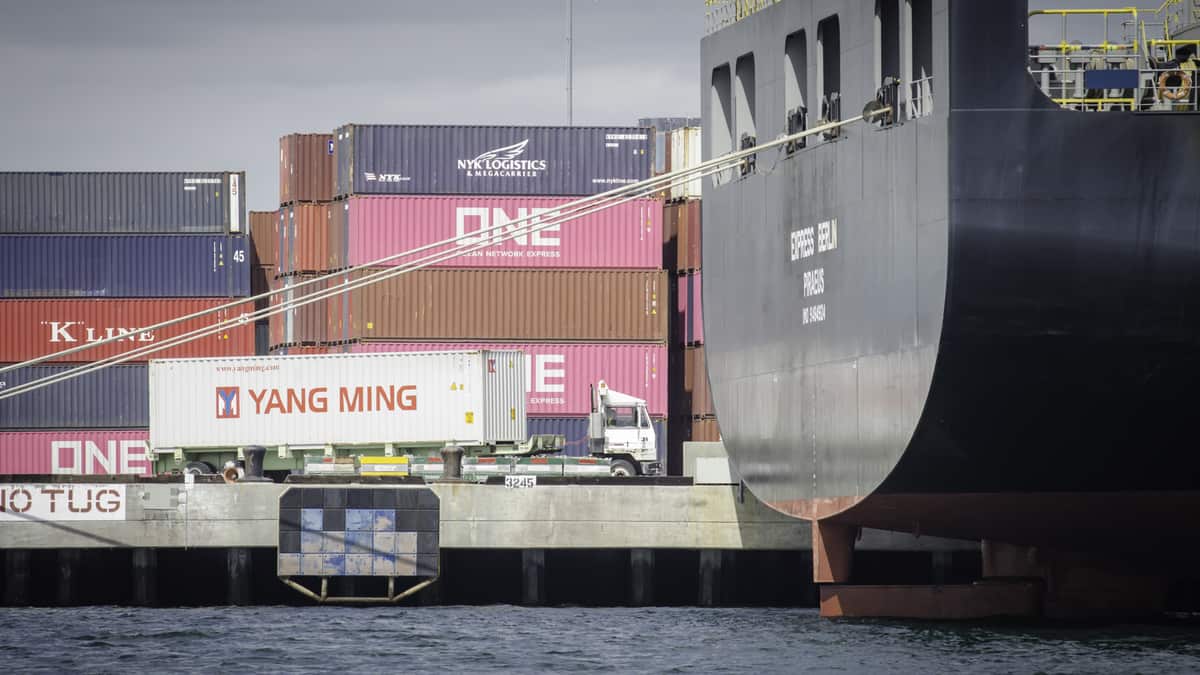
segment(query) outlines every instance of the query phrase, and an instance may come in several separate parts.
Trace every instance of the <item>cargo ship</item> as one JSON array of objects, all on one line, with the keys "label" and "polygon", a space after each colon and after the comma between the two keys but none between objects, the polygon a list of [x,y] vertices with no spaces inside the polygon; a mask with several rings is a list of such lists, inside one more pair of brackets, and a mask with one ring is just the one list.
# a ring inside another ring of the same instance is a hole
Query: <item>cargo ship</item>
[{"label": "cargo ship", "polygon": [[[1192,448],[1200,349],[1200,127],[1197,83],[1200,1],[1172,0],[1149,10],[1034,10],[1023,0],[879,0],[875,3],[822,0],[710,4],[710,33],[702,41],[702,106],[705,159],[854,115],[867,104],[889,113],[762,152],[751,162],[705,181],[703,195],[706,340],[712,395],[726,445],[749,489],[776,510],[814,521],[815,581],[850,582],[854,533],[863,526],[984,541],[984,576],[1045,577],[1046,561],[1076,560],[1113,578],[1153,578],[1155,590],[1171,584],[1174,561],[1195,559],[1200,491],[1200,454]],[[1063,38],[1031,46],[1031,23],[1045,22]],[[1085,19],[1108,27],[1103,36],[1071,33]],[[1097,603],[1128,606],[1139,601],[1122,596]]]}]

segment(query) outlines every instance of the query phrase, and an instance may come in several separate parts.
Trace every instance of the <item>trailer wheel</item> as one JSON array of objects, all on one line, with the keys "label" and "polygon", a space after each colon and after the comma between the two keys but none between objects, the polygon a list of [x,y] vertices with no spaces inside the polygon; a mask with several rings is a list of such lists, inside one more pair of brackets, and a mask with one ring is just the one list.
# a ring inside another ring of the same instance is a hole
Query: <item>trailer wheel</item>
[{"label": "trailer wheel", "polygon": [[637,471],[631,463],[625,460],[612,460],[610,470],[610,474],[615,477],[629,477],[638,476]]}]

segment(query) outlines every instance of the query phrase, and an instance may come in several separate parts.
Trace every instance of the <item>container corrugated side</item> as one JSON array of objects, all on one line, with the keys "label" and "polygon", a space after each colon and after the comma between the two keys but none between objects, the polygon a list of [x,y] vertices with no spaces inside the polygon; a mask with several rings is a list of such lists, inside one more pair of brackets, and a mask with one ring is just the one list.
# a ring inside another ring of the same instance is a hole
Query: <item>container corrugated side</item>
[{"label": "container corrugated side", "polygon": [[700,268],[702,263],[701,218],[700,202],[694,200],[667,205],[666,210],[673,212],[667,216],[674,225],[676,237],[676,259],[674,263],[676,271],[682,272],[695,270]]},{"label": "container corrugated side", "polygon": [[277,251],[277,259],[274,267],[276,277],[290,271],[290,262],[294,254],[290,239],[289,214],[286,208],[282,208],[277,211],[278,217],[276,231],[278,240]]},{"label": "container corrugated side", "polygon": [[[285,312],[279,312],[268,315],[268,343],[270,348],[285,344],[285,325],[286,319]],[[269,297],[267,301],[270,308],[275,309],[280,307],[284,301],[284,295],[278,293]],[[276,276],[268,280],[269,290],[279,290],[284,282]]]},{"label": "container corrugated side", "polygon": [[520,394],[525,388],[526,380],[523,367],[524,354],[518,350],[494,349],[482,350],[483,368],[484,408],[490,411],[483,419],[485,438],[521,438],[525,432],[524,423],[526,417],[526,397]]},{"label": "container corrugated side", "polygon": [[0,233],[81,234],[136,233],[145,234],[216,233],[240,233],[246,230],[245,172],[202,172],[0,172]]},{"label": "container corrugated side", "polygon": [[[126,335],[125,339],[66,356],[63,361],[88,361],[107,357],[165,341],[170,338],[252,312],[254,303],[244,303],[236,307],[154,331],[142,331],[141,328],[204,310],[209,310],[227,303],[225,299],[170,298],[166,299],[70,299],[0,300],[0,361],[19,362],[116,335]],[[247,321],[201,338],[140,357],[137,361],[176,356],[229,356],[254,354],[253,321]]]},{"label": "container corrugated side", "polygon": [[[436,267],[609,268],[662,268],[662,201],[639,198],[525,235],[504,240],[507,229],[526,227],[538,221],[531,221],[488,232],[387,263],[391,265],[405,264],[422,257],[444,253],[492,241],[492,245],[437,263]],[[337,267],[365,265],[385,256],[406,252],[425,245],[499,227],[528,216],[543,220],[551,219],[571,198],[494,196],[479,197],[457,196],[351,197],[341,205],[345,220],[348,260]]]},{"label": "container corrugated side", "polygon": [[524,418],[517,425],[503,424],[519,436],[512,438],[487,436],[491,416],[508,417],[521,406],[523,384],[518,370],[510,395],[485,397],[487,373],[487,355],[481,351],[424,353],[342,354],[327,356],[276,356],[235,359],[189,359],[150,362],[150,417],[151,443],[154,448],[238,447],[255,444],[270,446],[416,444],[514,442],[524,438]]},{"label": "container corrugated side", "polygon": [[603,379],[614,390],[646,400],[651,416],[665,416],[668,412],[667,346],[659,344],[484,343],[365,342],[348,345],[347,350],[352,353],[374,353],[472,349],[518,350],[524,353],[524,379],[527,396],[526,409],[528,416],[565,416],[587,415],[590,411],[590,387]]},{"label": "container corrugated side", "polygon": [[685,348],[684,353],[684,392],[690,396],[690,412],[693,417],[713,416],[715,412],[711,396],[705,358],[705,351],[703,346]]},{"label": "container corrugated side", "polygon": [[689,292],[691,288],[689,275],[684,274],[678,276],[676,280],[676,309],[675,322],[676,330],[675,344],[683,346],[689,344],[692,327],[689,310],[690,301]]},{"label": "container corrugated side", "polygon": [[280,167],[279,198],[281,203],[329,201],[333,199],[336,166],[334,156],[333,135],[324,133],[294,133],[280,137]]},{"label": "container corrugated side", "polygon": [[[564,436],[567,444],[563,452],[565,456],[587,456],[591,453],[588,441],[588,417],[549,417],[529,418],[527,426],[529,436],[540,434],[555,434]],[[654,426],[659,460],[665,462],[667,443],[667,423],[664,419],[656,418],[652,420]]]},{"label": "container corrugated side", "polygon": [[636,127],[417,126],[349,124],[336,129],[337,195],[366,194],[443,194],[568,196],[593,194],[649,179],[652,150],[649,129]]},{"label": "container corrugated side", "polygon": [[[0,400],[0,429],[135,428],[148,426],[148,402],[147,369],[145,364],[121,364],[94,371],[23,394]],[[63,373],[74,368],[73,364],[31,366],[0,374],[0,390]]]},{"label": "container corrugated side", "polygon": [[0,475],[27,474],[52,475],[151,475],[153,470],[148,441],[148,429],[126,430],[106,429],[90,430],[60,429],[51,431],[0,431]]},{"label": "container corrugated side", "polygon": [[93,297],[245,297],[250,291],[250,255],[247,238],[241,235],[167,235],[149,236],[127,235],[96,236],[84,235],[0,235],[0,298]]},{"label": "container corrugated side", "polygon": [[718,419],[712,417],[707,418],[691,420],[691,436],[688,440],[695,442],[717,442],[722,440]]},{"label": "container corrugated side", "polygon": [[249,212],[250,226],[250,236],[252,244],[253,257],[252,264],[256,266],[274,266],[278,260],[279,235],[278,230],[278,210],[275,211],[253,211]]},{"label": "container corrugated side", "polygon": [[328,247],[330,239],[328,229],[330,225],[330,205],[324,204],[301,203],[281,208],[287,217],[287,227],[288,255],[283,264],[282,270],[284,274],[313,272],[326,270],[329,260]]},{"label": "container corrugated side", "polygon": [[[283,312],[285,341],[276,344],[312,345],[332,341],[327,334],[330,299],[324,298],[303,304],[296,304]],[[286,302],[293,303],[304,302],[306,296],[323,291],[327,286],[326,281],[292,289],[298,284],[312,280],[320,276],[304,274],[282,279],[283,288],[291,289],[282,294]]]},{"label": "container corrugated side", "polygon": [[[694,168],[701,163],[701,127],[683,127],[669,131],[670,141],[670,157],[669,171],[675,172]],[[699,176],[686,181],[672,185],[670,193],[671,199],[699,199],[701,195],[701,188],[702,180]]]},{"label": "container corrugated side", "polygon": [[688,346],[703,344],[704,340],[703,320],[702,279],[702,273],[698,271],[690,274],[682,274],[677,278],[678,341],[681,345]]},{"label": "container corrugated side", "polygon": [[[378,282],[349,292],[347,334],[329,339],[427,340],[665,342],[668,337],[667,276],[664,270],[420,270]],[[362,277],[366,272],[353,272],[351,278]]]}]

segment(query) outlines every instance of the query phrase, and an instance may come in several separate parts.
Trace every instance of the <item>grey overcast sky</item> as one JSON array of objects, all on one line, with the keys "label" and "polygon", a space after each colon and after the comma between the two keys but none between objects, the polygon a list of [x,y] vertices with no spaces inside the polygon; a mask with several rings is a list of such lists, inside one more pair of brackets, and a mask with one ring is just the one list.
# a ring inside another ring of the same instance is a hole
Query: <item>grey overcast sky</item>
[{"label": "grey overcast sky", "polygon": [[[335,2],[312,0],[0,0],[0,116],[0,170],[161,170],[246,169],[251,208],[272,210],[278,202],[278,137],[291,131],[328,131],[346,122],[489,124],[566,124],[566,0],[339,0]],[[699,46],[704,24],[704,0],[574,0],[574,120],[576,124],[635,124],[638,117],[699,115]]]},{"label": "grey overcast sky", "polygon": [[[194,0],[0,0],[0,115],[0,170],[246,170],[251,208],[270,210],[277,204],[278,137],[291,131],[328,131],[345,122],[553,124],[566,123],[566,0]],[[634,124],[639,117],[699,115],[699,42],[704,30],[704,0],[575,0],[574,119],[577,124]],[[1033,0],[1031,6],[1116,6],[1120,0]]]}]

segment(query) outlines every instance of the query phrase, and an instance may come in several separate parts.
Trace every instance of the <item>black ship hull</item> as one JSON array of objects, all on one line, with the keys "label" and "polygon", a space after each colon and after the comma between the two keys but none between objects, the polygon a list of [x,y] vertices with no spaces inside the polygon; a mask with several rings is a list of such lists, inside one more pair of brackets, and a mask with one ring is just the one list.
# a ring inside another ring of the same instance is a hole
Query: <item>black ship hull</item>
[{"label": "black ship hull", "polygon": [[[1200,503],[1200,453],[1193,448],[1200,370],[1200,116],[1188,113],[1080,112],[1063,109],[1047,98],[1027,72],[1026,2],[932,2],[933,111],[884,129],[864,125],[780,159],[760,157],[755,173],[704,186],[706,313],[710,380],[726,446],[751,490],[785,513],[858,525],[1021,543],[1064,542],[1129,522],[1166,539],[1200,534],[1189,516]],[[847,111],[875,96],[868,55],[871,16],[856,4],[800,0],[777,5],[705,39],[704,73],[753,52],[757,63],[783,62],[786,37],[802,29],[812,37],[823,19],[839,12],[843,97]],[[791,233],[836,219],[838,245],[798,258],[785,246]],[[779,113],[758,114],[759,137],[773,136],[787,107],[762,86],[756,97]],[[721,102],[704,79],[706,154],[715,155],[710,127],[722,125]],[[820,294],[804,283],[818,269],[824,281]],[[820,321],[807,310],[820,304]]]}]

